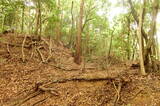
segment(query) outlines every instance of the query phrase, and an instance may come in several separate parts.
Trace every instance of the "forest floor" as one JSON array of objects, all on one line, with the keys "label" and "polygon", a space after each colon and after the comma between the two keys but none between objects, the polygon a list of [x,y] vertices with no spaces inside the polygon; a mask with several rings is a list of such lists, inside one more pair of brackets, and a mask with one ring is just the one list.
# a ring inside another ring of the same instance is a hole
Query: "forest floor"
[{"label": "forest floor", "polygon": [[55,45],[54,41],[48,38],[44,38],[40,41],[34,37],[27,35],[24,37],[23,35],[7,34],[2,34],[0,37],[0,106],[115,106],[113,105],[122,106],[160,106],[160,74],[156,73],[151,73],[146,76],[140,76],[138,72],[138,68],[130,67],[134,62],[122,62],[115,60],[115,64],[111,64],[105,69],[101,71],[98,67],[98,61],[94,62],[87,63],[80,65],[75,64],[72,56],[72,52],[61,44],[58,46]]}]

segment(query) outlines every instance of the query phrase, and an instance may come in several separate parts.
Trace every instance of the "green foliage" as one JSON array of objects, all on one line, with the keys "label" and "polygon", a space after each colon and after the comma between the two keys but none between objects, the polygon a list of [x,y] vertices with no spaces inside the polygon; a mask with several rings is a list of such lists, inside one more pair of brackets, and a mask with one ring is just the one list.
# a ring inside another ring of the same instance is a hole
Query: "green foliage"
[{"label": "green foliage", "polygon": [[[83,28],[82,42],[83,48],[83,52],[87,46],[91,52],[85,52],[85,55],[89,56],[90,55],[107,56],[111,44],[111,53],[122,58],[123,59],[128,57],[126,56],[134,54],[134,51],[137,51],[136,43],[137,41],[136,34],[136,30],[137,26],[135,21],[131,14],[131,8],[129,8],[128,0],[118,1],[114,4],[109,0],[86,0],[85,3],[83,22],[84,27]],[[61,22],[61,31],[62,39],[65,44],[69,44],[71,34],[72,32],[74,42],[72,45],[74,51],[75,43],[75,39],[77,34],[77,28],[79,13],[80,5],[79,1],[73,0],[64,0],[60,0],[60,9],[57,5],[57,0],[0,0],[0,33],[4,30],[15,26],[17,31],[20,32],[21,28],[22,18],[22,11],[24,8],[24,25],[25,33],[31,34],[35,31],[36,22],[37,14],[36,16],[37,3],[40,2],[41,6],[41,13],[42,35],[49,36],[55,36],[56,32],[57,22]],[[152,2],[148,0],[146,7],[146,13],[144,23],[144,28],[146,32],[149,30],[150,21],[151,21]],[[127,12],[120,14],[116,15],[112,20],[114,22],[110,22],[111,17],[109,12],[116,7],[126,8]],[[133,5],[136,11],[139,12],[140,6],[139,0],[133,0]],[[73,23],[74,25],[72,29],[72,18],[71,13],[72,1],[73,1]],[[88,41],[87,34],[89,34],[89,41]],[[111,43],[111,37],[113,41]]]}]

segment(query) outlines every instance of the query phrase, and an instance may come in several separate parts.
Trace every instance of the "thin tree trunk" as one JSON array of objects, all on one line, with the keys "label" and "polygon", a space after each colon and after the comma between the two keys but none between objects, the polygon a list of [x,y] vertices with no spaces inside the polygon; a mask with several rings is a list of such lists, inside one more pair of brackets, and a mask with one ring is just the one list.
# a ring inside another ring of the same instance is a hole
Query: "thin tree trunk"
[{"label": "thin tree trunk", "polygon": [[[154,63],[155,58],[152,56],[156,56],[156,42],[155,38],[156,28],[156,22],[158,11],[159,5],[158,0],[154,0],[153,3],[152,7],[153,5],[152,15],[152,20],[149,33],[149,37],[150,39],[148,43],[147,44],[147,50],[149,51],[146,51],[146,56],[150,56],[151,58],[151,63],[153,68],[153,72],[154,71],[158,70],[156,69],[156,65]],[[147,62],[147,66],[149,63],[150,62]]]},{"label": "thin tree trunk", "polygon": [[72,23],[70,36],[69,47],[72,48],[73,44],[73,37],[74,25],[74,19],[73,12],[74,2],[72,0],[71,11]]},{"label": "thin tree trunk", "polygon": [[[1,27],[2,31],[1,29],[2,33],[4,30],[4,26],[5,14],[4,16],[2,15],[2,20]],[[4,13],[4,8],[2,8],[1,12],[2,10],[2,14]]]},{"label": "thin tree trunk", "polygon": [[90,29],[88,24],[87,28],[86,39],[86,52],[85,53],[89,54],[89,48],[90,36]]},{"label": "thin tree trunk", "polygon": [[41,9],[41,5],[40,0],[38,4],[39,4],[39,36],[41,36],[42,32],[42,20]]},{"label": "thin tree trunk", "polygon": [[6,16],[4,16],[2,22],[2,33],[4,31],[4,27],[5,21]]},{"label": "thin tree trunk", "polygon": [[37,14],[36,21],[36,26],[35,35],[38,35],[39,39],[40,37],[41,31],[39,30],[41,30],[40,26],[41,27],[40,23],[41,24],[40,20],[41,22],[41,4],[40,0],[37,1],[36,16]]},{"label": "thin tree trunk", "polygon": [[58,22],[55,24],[57,24],[56,27],[56,37],[57,45],[58,45],[61,38],[61,22],[60,9],[60,0],[58,0],[57,3],[57,8],[58,12],[57,16],[58,18]]},{"label": "thin tree trunk", "polygon": [[81,47],[81,43],[82,29],[82,25],[83,21],[82,23],[83,19],[83,12],[84,4],[84,0],[81,0],[80,8],[80,12],[79,16],[80,14],[79,18],[79,22],[77,36],[76,44],[76,48],[75,61],[78,65],[79,64],[81,63],[81,58],[82,52]]},{"label": "thin tree trunk", "polygon": [[23,33],[24,29],[24,16],[25,6],[23,6],[22,9],[22,22],[21,29],[21,33]]},{"label": "thin tree trunk", "polygon": [[146,75],[144,64],[144,60],[143,49],[143,42],[142,44],[143,40],[142,33],[143,22],[143,18],[145,5],[145,0],[142,2],[144,2],[142,7],[141,8],[139,19],[139,24],[137,32],[137,34],[139,38],[139,44],[140,48],[139,52],[140,62],[140,71],[142,75]]},{"label": "thin tree trunk", "polygon": [[38,35],[39,21],[39,12],[37,8],[36,11],[36,24],[35,35]]},{"label": "thin tree trunk", "polygon": [[137,36],[134,37],[133,35],[133,41],[132,45],[133,47],[132,60],[136,59],[135,58],[136,50],[138,49],[136,49],[138,44],[138,40]]},{"label": "thin tree trunk", "polygon": [[107,58],[109,59],[111,53],[112,45],[113,38],[114,28],[111,34],[109,47],[108,54]]},{"label": "thin tree trunk", "polygon": [[[135,20],[138,25],[139,23],[139,21],[137,13],[133,5],[132,0],[128,0],[128,2],[131,8],[131,12],[133,17]],[[144,37],[146,44],[148,41],[147,34],[145,32],[143,28],[141,30],[142,32],[142,36]],[[143,16],[142,16],[143,18],[145,17]]]},{"label": "thin tree trunk", "polygon": [[128,17],[127,21],[128,19],[128,34],[127,41],[128,45],[127,50],[127,59],[130,60],[130,19]]}]

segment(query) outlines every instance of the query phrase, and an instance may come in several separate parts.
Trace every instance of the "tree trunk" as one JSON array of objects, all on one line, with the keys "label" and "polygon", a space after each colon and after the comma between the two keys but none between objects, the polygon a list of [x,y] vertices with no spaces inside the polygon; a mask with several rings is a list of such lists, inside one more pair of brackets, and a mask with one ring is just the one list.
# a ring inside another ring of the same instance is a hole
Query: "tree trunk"
[{"label": "tree trunk", "polygon": [[36,24],[35,35],[38,35],[39,21],[39,12],[37,8],[36,11]]},{"label": "tree trunk", "polygon": [[24,16],[25,4],[22,8],[22,22],[21,29],[21,33],[23,33],[24,29]]},{"label": "tree trunk", "polygon": [[144,59],[143,50],[144,46],[143,48],[143,42],[142,44],[143,40],[142,33],[143,22],[143,18],[145,5],[146,0],[142,1],[144,2],[142,7],[141,8],[139,19],[139,23],[138,27],[137,34],[139,38],[139,45],[140,49],[139,47],[140,51],[139,49],[140,64],[140,71],[142,75],[146,75],[144,64]]},{"label": "tree trunk", "polygon": [[74,2],[72,0],[71,11],[72,23],[70,35],[69,43],[69,47],[72,48],[73,44],[73,39],[74,41],[73,37],[74,27],[74,19],[73,12]]},{"label": "tree trunk", "polygon": [[86,48],[86,51],[85,49],[86,52],[84,52],[90,55],[89,52],[89,48],[90,36],[90,28],[88,24],[87,28],[86,39],[86,46],[85,44]]},{"label": "tree trunk", "polygon": [[113,35],[114,37],[113,32],[114,34],[114,28],[113,31],[111,33],[110,42],[109,47],[108,54],[107,58],[109,59],[111,53],[112,47]]},{"label": "tree trunk", "polygon": [[[156,56],[156,42],[155,37],[156,39],[155,35],[156,31],[156,22],[157,16],[159,5],[158,0],[154,0],[152,6],[153,6],[152,15],[152,20],[149,33],[149,43],[148,41],[147,45],[146,49],[147,47],[146,56],[144,57],[149,58],[150,57],[151,58],[151,62],[153,69],[153,71],[156,71],[156,67],[154,63],[155,57],[153,56]],[[149,61],[146,61],[147,65],[149,65]],[[146,60],[148,60],[147,58]]]},{"label": "tree trunk", "polygon": [[[128,0],[128,2],[131,8],[131,12],[133,17],[135,20],[138,25],[139,23],[138,16],[136,11],[133,5],[132,0]],[[142,35],[145,40],[146,44],[148,41],[147,34],[145,32],[143,28],[140,30],[142,31]],[[144,16],[141,17],[144,18]]]},{"label": "tree trunk", "polygon": [[58,15],[57,13],[58,20],[56,24],[57,24],[56,27],[56,41],[57,45],[58,45],[61,38],[61,23],[60,19],[61,21],[60,12],[60,0],[57,1],[57,5]]},{"label": "tree trunk", "polygon": [[127,43],[128,43],[127,50],[127,59],[130,60],[130,21],[129,17],[127,18],[128,24],[128,30]]},{"label": "tree trunk", "polygon": [[41,31],[41,4],[40,0],[37,1],[36,16],[37,14],[36,21],[36,26],[35,35],[38,35],[39,40],[40,39]]},{"label": "tree trunk", "polygon": [[83,19],[83,12],[84,4],[84,0],[81,0],[80,8],[79,21],[78,30],[77,34],[76,47],[75,61],[78,65],[79,64],[81,63],[81,57],[82,53],[81,48],[81,41],[82,29],[82,25],[83,21],[82,23]]}]

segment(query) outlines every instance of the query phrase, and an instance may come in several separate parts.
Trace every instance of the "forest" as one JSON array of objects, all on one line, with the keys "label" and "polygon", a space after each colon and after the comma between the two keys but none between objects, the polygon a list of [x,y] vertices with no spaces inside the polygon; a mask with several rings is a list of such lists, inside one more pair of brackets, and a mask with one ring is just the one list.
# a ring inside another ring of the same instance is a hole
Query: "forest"
[{"label": "forest", "polygon": [[0,0],[0,106],[83,106],[160,106],[160,31],[160,0]]}]

